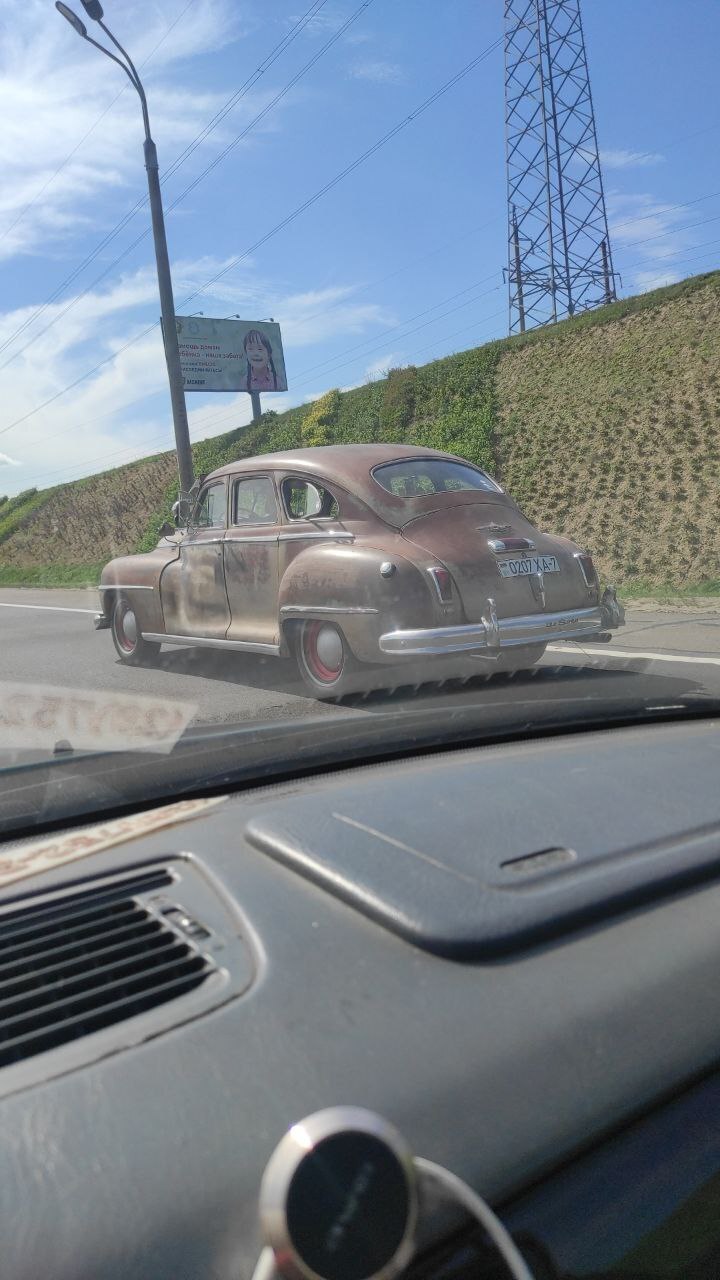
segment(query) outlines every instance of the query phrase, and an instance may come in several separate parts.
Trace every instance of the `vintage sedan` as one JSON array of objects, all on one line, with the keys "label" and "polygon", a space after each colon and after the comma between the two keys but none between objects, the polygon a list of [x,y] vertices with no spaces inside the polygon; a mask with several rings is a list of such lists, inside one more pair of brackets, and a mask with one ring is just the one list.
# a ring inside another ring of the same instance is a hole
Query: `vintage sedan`
[{"label": "vintage sedan", "polygon": [[127,663],[151,662],[165,643],[296,658],[304,682],[315,697],[334,697],[369,688],[523,669],[538,661],[549,641],[607,639],[624,618],[612,586],[602,592],[590,554],[566,538],[538,532],[491,476],[463,459],[436,451],[388,443],[300,449],[236,461],[201,479],[187,527],[165,527],[154,551],[112,559],[102,574],[98,628],[110,627],[117,654]]}]

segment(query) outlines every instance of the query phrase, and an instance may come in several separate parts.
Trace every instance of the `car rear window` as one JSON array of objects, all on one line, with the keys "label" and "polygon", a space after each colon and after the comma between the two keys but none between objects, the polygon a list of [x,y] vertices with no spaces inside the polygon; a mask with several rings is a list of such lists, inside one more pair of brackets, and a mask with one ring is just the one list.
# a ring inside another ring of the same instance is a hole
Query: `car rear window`
[{"label": "car rear window", "polygon": [[375,468],[372,473],[377,483],[388,492],[398,497],[410,498],[454,491],[473,490],[499,492],[499,486],[486,474],[471,466],[441,459],[419,459],[415,458],[383,465]]}]

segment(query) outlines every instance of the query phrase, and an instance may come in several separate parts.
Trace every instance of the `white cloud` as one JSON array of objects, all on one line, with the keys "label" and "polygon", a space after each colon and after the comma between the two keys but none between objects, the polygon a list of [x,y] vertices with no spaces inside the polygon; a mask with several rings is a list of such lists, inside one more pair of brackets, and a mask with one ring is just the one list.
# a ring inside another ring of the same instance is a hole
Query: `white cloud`
[{"label": "white cloud", "polygon": [[[13,492],[37,483],[40,488],[121,464],[135,456],[172,447],[173,440],[165,364],[157,316],[157,288],[154,267],[148,265],[114,282],[107,290],[91,292],[0,372],[0,396],[3,406],[3,426],[30,414],[26,420],[0,437],[14,465],[2,484]],[[379,305],[353,303],[350,285],[287,295],[255,278],[251,263],[229,275],[234,306],[222,306],[214,293],[202,308],[208,314],[226,314],[232,309],[261,317],[272,315],[281,322],[286,352],[346,334],[352,335],[392,319]],[[250,420],[249,398],[239,393],[236,397],[214,396],[208,401],[187,397],[192,439],[197,439],[241,426]],[[174,267],[178,298],[221,269],[225,263],[207,257],[194,262],[178,262]],[[32,313],[29,307],[0,315],[0,344]],[[280,411],[304,400],[303,390],[293,391],[287,395],[267,397],[263,406]],[[45,325],[63,310],[64,301],[48,309],[38,327]],[[65,388],[107,357],[111,357],[90,376],[65,393]],[[1,366],[16,347],[12,346],[0,356]],[[150,332],[138,340],[132,340],[150,325]],[[39,412],[33,412],[44,401],[53,401]],[[379,365],[394,362],[391,353]]]},{"label": "white cloud", "polygon": [[[669,209],[649,193],[629,194],[610,192],[607,197],[610,237],[615,250],[615,268],[620,271],[626,288],[645,289],[652,287],[660,280],[664,283],[680,277],[683,273],[672,264],[686,250],[691,250],[696,242],[695,232],[683,230],[682,221],[687,215],[684,209]],[[630,266],[622,266],[626,256]]]},{"label": "white cloud", "polygon": [[660,153],[648,151],[644,152],[626,149],[603,149],[600,153],[601,165],[606,169],[622,169],[653,166],[665,162],[665,156]]},{"label": "white cloud", "polygon": [[390,352],[375,360],[365,368],[365,379],[373,381],[379,378],[385,377],[390,369],[399,367],[401,359],[401,354],[396,352]]},{"label": "white cloud", "polygon": [[676,268],[669,266],[663,269],[637,271],[633,277],[633,282],[638,291],[643,292],[671,284],[681,279],[684,273]]},{"label": "white cloud", "polygon": [[17,460],[12,458],[4,453],[0,452],[0,467],[7,466],[17,466],[21,464]]},{"label": "white cloud", "polygon": [[[4,31],[0,52],[0,112],[3,120],[0,147],[3,180],[0,190],[0,256],[65,247],[68,232],[91,224],[95,233],[105,229],[91,201],[109,191],[120,192],[112,209],[112,222],[143,193],[140,104],[121,72],[79,38],[43,0],[0,0],[0,25]],[[143,73],[148,93],[154,134],[165,166],[193,138],[226,100],[223,94],[170,87],[167,75],[188,57],[210,51],[237,38],[240,26],[233,0],[197,0],[170,32],[167,16],[138,0],[126,0],[118,16],[117,36],[128,39],[137,63],[150,59]],[[256,111],[258,99],[248,97],[233,114],[233,125]],[[212,135],[214,145],[223,140],[222,130]]]},{"label": "white cloud", "polygon": [[352,288],[334,287],[290,295],[271,303],[271,314],[281,322],[284,344],[287,348],[312,345],[333,337],[339,332],[351,334],[363,332],[373,325],[388,324],[390,313],[375,303],[358,304],[351,301]]},{"label": "white cloud", "polygon": [[[350,14],[333,6],[328,6],[312,17],[303,29],[306,34],[313,36],[329,36],[338,31],[347,20]],[[289,27],[294,26],[301,18],[301,12],[288,16],[287,23]]]},{"label": "white cloud", "polygon": [[344,38],[346,43],[353,46],[357,46],[373,42],[375,37],[370,33],[362,30],[352,29]]},{"label": "white cloud", "polygon": [[402,69],[398,64],[377,60],[372,60],[356,64],[350,69],[350,76],[355,79],[364,80],[376,83],[397,84],[404,80],[404,74]]}]

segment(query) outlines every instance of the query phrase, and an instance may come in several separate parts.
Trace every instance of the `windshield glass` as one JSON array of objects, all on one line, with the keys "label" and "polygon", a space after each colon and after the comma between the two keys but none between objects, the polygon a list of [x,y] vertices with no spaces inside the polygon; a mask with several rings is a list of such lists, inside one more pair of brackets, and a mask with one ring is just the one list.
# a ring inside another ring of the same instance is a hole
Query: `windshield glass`
[{"label": "windshield glass", "polygon": [[612,0],[293,1],[173,0],[23,4],[0,0],[10,38],[0,50],[8,88],[0,211],[0,824],[34,826],[231,782],[454,743],[720,710],[720,310],[717,70],[720,5]]}]

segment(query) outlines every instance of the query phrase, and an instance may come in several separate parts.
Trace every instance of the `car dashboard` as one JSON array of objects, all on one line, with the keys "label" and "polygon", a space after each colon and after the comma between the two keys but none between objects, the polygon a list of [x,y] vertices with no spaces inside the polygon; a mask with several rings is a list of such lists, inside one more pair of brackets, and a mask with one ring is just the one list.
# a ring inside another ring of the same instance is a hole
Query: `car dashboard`
[{"label": "car dashboard", "polygon": [[[429,754],[291,780],[101,825],[4,845],[0,859],[0,1202],[3,1227],[2,1277],[9,1279],[251,1280],[264,1243],[257,1198],[266,1163],[287,1128],[327,1107],[363,1107],[391,1121],[417,1153],[454,1172],[495,1208],[536,1277],[708,1278],[720,1274],[720,1010],[717,993],[720,838],[720,724],[708,720],[591,732]],[[508,1275],[486,1237],[451,1198],[424,1197],[407,1274],[423,1280]]]}]

